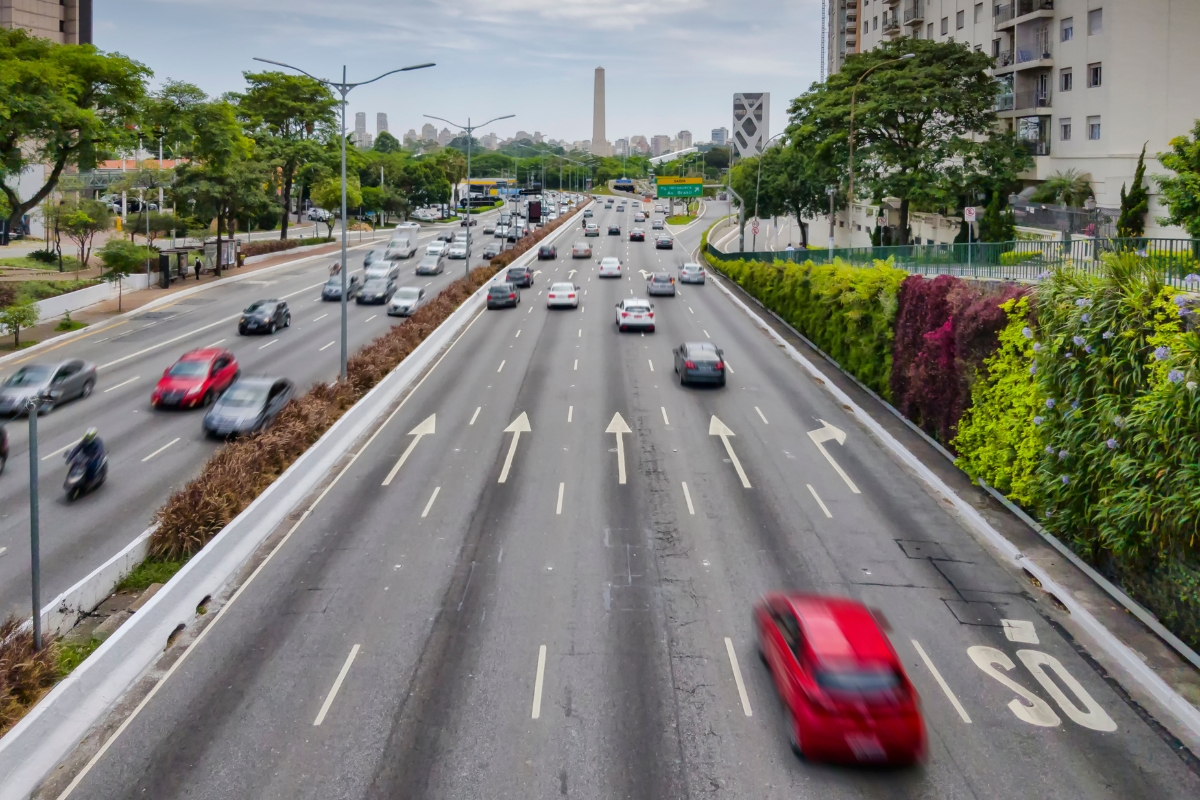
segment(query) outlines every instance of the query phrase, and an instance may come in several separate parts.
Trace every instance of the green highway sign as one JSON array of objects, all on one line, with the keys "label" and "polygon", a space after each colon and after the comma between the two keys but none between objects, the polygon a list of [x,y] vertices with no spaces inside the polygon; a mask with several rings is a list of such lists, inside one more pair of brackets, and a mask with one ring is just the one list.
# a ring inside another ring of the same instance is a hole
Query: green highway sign
[{"label": "green highway sign", "polygon": [[687,178],[668,176],[658,176],[656,180],[657,198],[686,198],[702,196],[703,184],[703,178],[699,177],[693,178]]}]

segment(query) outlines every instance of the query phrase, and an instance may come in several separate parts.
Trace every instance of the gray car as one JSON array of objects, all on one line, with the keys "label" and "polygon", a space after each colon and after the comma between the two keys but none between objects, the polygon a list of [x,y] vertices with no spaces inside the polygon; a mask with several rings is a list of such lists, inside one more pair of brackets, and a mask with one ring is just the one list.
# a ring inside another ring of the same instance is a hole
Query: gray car
[{"label": "gray car", "polygon": [[423,256],[415,270],[415,274],[420,275],[434,275],[442,273],[445,268],[445,261],[443,255],[439,254],[428,254]]},{"label": "gray car", "polygon": [[92,393],[96,380],[96,368],[94,364],[77,359],[73,359],[53,364],[31,364],[21,367],[0,386],[0,415],[15,416],[25,412],[28,402],[35,397],[40,398],[39,413],[48,413],[57,406],[72,399],[87,397]]},{"label": "gray car", "polygon": [[682,344],[673,351],[674,369],[679,376],[680,386],[697,383],[710,383],[719,386],[726,386],[726,373],[723,355],[723,351],[710,342],[693,342]]},{"label": "gray car", "polygon": [[666,272],[657,272],[650,275],[647,283],[647,295],[665,295],[674,296],[676,293],[675,281],[674,276]]},{"label": "gray car", "polygon": [[275,419],[294,394],[294,386],[291,381],[282,378],[250,377],[236,380],[222,395],[204,417],[203,426],[208,435],[225,437],[237,434],[253,433],[268,427]]}]

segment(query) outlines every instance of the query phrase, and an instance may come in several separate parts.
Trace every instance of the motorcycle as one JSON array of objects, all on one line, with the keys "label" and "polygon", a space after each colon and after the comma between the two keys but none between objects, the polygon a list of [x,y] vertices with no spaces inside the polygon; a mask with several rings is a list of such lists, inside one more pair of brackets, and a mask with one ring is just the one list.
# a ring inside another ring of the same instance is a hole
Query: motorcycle
[{"label": "motorcycle", "polygon": [[89,480],[88,473],[88,461],[83,458],[77,458],[70,462],[69,468],[63,487],[69,501],[73,501],[83,494],[87,493],[103,484],[107,475],[107,455],[103,455]]}]

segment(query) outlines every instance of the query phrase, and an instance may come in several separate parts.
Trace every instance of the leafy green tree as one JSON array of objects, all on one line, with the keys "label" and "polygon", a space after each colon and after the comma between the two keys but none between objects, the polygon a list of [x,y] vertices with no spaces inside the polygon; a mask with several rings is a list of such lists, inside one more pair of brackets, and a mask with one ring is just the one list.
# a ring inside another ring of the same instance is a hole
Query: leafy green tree
[{"label": "leafy green tree", "polygon": [[238,113],[247,127],[247,132],[257,143],[261,158],[277,170],[282,206],[280,225],[280,239],[286,239],[294,180],[298,169],[306,163],[322,159],[324,152],[324,144],[332,139],[337,102],[329,88],[308,76],[268,71],[243,73],[248,85],[247,92],[236,97]]},{"label": "leafy green tree", "polygon": [[730,148],[724,147],[715,147],[703,154],[704,161],[707,166],[720,170],[728,168],[730,163]]},{"label": "leafy green tree", "polygon": [[112,215],[109,207],[98,201],[85,199],[80,200],[68,199],[57,208],[59,230],[76,244],[80,269],[87,269],[95,236],[100,232],[108,229],[112,222]]},{"label": "leafy green tree", "polygon": [[1050,202],[1057,203],[1070,207],[1081,207],[1089,197],[1093,196],[1090,174],[1081,172],[1073,167],[1063,171],[1058,171],[1037,187],[1031,198],[1037,202]]},{"label": "leafy green tree", "polygon": [[202,103],[207,102],[207,97],[201,88],[187,82],[167,80],[159,89],[143,98],[139,115],[141,120],[140,129],[155,139],[161,139],[165,156],[176,159],[180,154],[180,144],[191,139],[190,123],[194,109]]},{"label": "leafy green tree", "polygon": [[466,159],[464,154],[456,149],[447,148],[434,155],[426,158],[440,169],[446,180],[448,191],[446,197],[452,205],[456,205],[458,199],[457,194],[460,183],[466,176]]},{"label": "leafy green tree", "polygon": [[[16,223],[50,194],[69,165],[89,169],[108,151],[130,141],[130,126],[135,122],[150,72],[146,67],[120,54],[106,54],[91,45],[62,45],[31,36],[20,29],[0,28],[0,163],[0,190],[5,196],[11,223]],[[28,166],[46,163],[50,168],[40,187],[23,201],[18,195],[16,183]]]},{"label": "leafy green tree", "polygon": [[[793,215],[797,220],[828,214],[829,202],[826,187],[837,183],[838,174],[835,167],[815,154],[817,145],[810,141],[788,138],[781,146],[768,148],[762,157],[762,174],[760,183],[758,171],[759,158],[742,159],[733,167],[731,179],[734,191],[747,203],[747,216],[754,213],[756,197],[759,217]],[[807,226],[801,225],[802,245],[808,246]],[[837,208],[844,208],[844,193],[838,193],[835,199]],[[798,135],[800,131],[789,131]]]},{"label": "leafy green tree", "polygon": [[38,323],[39,313],[37,306],[31,302],[23,302],[0,307],[0,326],[6,328],[8,332],[14,335],[14,347],[20,348],[19,334],[21,329],[26,329],[34,327]]},{"label": "leafy green tree", "polygon": [[1175,174],[1168,176],[1155,176],[1154,181],[1158,184],[1161,198],[1168,208],[1168,216],[1159,219],[1160,224],[1181,226],[1194,238],[1200,238],[1200,120],[1197,120],[1190,134],[1173,138],[1169,143],[1171,151],[1156,155],[1159,162]]},{"label": "leafy green tree", "polygon": [[118,286],[119,311],[122,307],[123,297],[123,280],[126,276],[144,271],[147,261],[157,258],[158,251],[153,247],[138,245],[122,238],[112,237],[95,254],[105,263],[105,270],[101,278]]},{"label": "leafy green tree", "polygon": [[[907,244],[911,203],[949,205],[957,189],[946,180],[946,167],[979,150],[995,123],[995,80],[990,76],[991,58],[962,44],[904,37],[847,59],[845,66],[811,91],[795,99],[789,111],[797,140],[814,142],[818,150],[811,155],[837,165],[847,164],[851,95],[855,98],[855,170],[857,185],[873,196],[900,198],[899,244]],[[897,61],[910,52],[915,57]]]},{"label": "leafy green tree", "polygon": [[1149,204],[1149,196],[1144,184],[1145,174],[1145,165],[1144,161],[1146,148],[1144,144],[1136,166],[1132,189],[1127,193],[1123,183],[1120,193],[1120,213],[1117,223],[1118,237],[1140,237],[1144,235],[1145,219]]},{"label": "leafy green tree", "polygon": [[986,242],[1010,242],[1016,239],[1015,220],[1012,210],[1007,204],[1006,198],[1000,192],[994,192],[979,223],[979,241]]},{"label": "leafy green tree", "polygon": [[[328,236],[332,236],[333,230],[333,221],[336,216],[340,216],[341,210],[342,185],[340,178],[331,176],[321,181],[312,187],[311,194],[314,203],[319,207],[332,211],[334,215],[325,220],[328,227]],[[357,174],[348,174],[346,185],[347,209],[362,206],[363,196],[360,180]]]},{"label": "leafy green tree", "polygon": [[397,152],[402,150],[402,144],[390,132],[384,131],[379,133],[374,142],[373,149],[378,152],[388,153]]},{"label": "leafy green tree", "polygon": [[145,223],[146,217],[149,213],[148,202],[156,202],[158,189],[167,189],[173,184],[175,176],[173,170],[161,169],[157,160],[149,159],[140,164],[136,169],[125,173],[110,186],[111,190],[115,192],[125,191],[127,195],[139,196],[143,199],[137,215],[127,227],[131,242],[137,234],[145,235],[146,228]]}]

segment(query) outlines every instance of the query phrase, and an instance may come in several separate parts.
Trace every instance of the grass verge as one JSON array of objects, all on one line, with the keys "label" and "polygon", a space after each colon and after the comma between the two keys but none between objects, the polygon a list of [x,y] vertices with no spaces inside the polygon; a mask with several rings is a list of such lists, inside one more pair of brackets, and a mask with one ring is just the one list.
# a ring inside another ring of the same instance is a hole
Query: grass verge
[{"label": "grass verge", "polygon": [[[58,262],[56,257],[52,263],[26,256],[19,256],[0,257],[0,267],[5,267],[19,269],[34,269],[44,271],[58,271]],[[80,263],[76,258],[63,254],[63,272],[71,272],[81,269]]]},{"label": "grass verge", "polygon": [[0,624],[0,736],[9,730],[54,684],[61,677],[57,645],[53,643],[39,651],[34,651],[32,629],[21,629],[22,621],[14,617],[10,617]]}]

